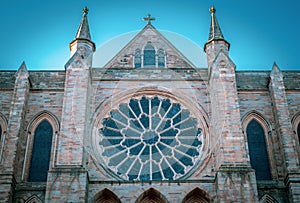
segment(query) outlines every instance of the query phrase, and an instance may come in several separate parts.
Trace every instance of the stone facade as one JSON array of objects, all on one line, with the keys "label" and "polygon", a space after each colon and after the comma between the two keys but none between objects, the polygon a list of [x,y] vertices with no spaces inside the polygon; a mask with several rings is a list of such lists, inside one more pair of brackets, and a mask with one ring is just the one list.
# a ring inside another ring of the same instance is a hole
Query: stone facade
[{"label": "stone facade", "polygon": [[[110,61],[102,68],[94,68],[92,63],[95,46],[90,37],[86,8],[75,39],[70,43],[72,56],[65,66],[66,71],[28,71],[24,62],[17,71],[0,71],[0,77],[5,83],[0,83],[0,125],[1,129],[0,162],[0,202],[177,202],[300,202],[299,144],[300,104],[300,71],[281,71],[275,63],[271,71],[235,71],[235,65],[229,55],[229,43],[224,39],[212,7],[211,12],[212,17],[211,30],[208,41],[205,46],[208,64],[208,68],[197,68],[186,58],[165,38],[150,23]],[[42,121],[48,121],[53,131],[47,180],[36,182],[30,181],[30,167],[35,146],[34,142]],[[252,165],[247,137],[248,124],[255,119],[264,131],[264,136],[270,168],[271,179],[265,180],[258,179]],[[145,59],[154,56],[151,67],[143,67],[150,62]],[[165,54],[159,59],[159,49]],[[135,55],[138,48],[143,56]],[[134,65],[141,63],[139,68]]]}]

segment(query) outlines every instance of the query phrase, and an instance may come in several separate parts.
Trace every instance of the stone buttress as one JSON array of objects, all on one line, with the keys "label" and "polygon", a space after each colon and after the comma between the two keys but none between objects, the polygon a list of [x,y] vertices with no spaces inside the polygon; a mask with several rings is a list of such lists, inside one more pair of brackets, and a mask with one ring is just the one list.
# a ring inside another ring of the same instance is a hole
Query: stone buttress
[{"label": "stone buttress", "polygon": [[280,142],[282,145],[281,150],[282,156],[284,160],[283,172],[285,177],[285,183],[289,193],[290,202],[300,202],[300,196],[299,192],[300,184],[299,180],[300,176],[299,163],[299,158],[297,153],[296,144],[295,134],[291,122],[291,118],[290,114],[283,80],[283,76],[278,66],[274,63],[270,76],[269,86],[269,90],[271,98],[273,109],[274,116],[275,120],[276,132],[278,134]]},{"label": "stone buttress", "polygon": [[207,55],[209,79],[209,89],[210,93],[212,114],[210,122],[211,149],[215,155],[215,171],[216,169],[215,185],[216,195],[214,199],[215,202],[258,202],[257,195],[256,182],[254,170],[251,170],[249,158],[247,154],[246,141],[242,131],[240,114],[236,84],[235,65],[231,60],[228,53],[230,44],[224,38],[215,15],[215,8],[211,6],[211,21],[210,32],[208,41],[205,45],[204,49]]},{"label": "stone buttress", "polygon": [[46,198],[46,202],[64,202],[68,201],[79,202],[87,202],[88,182],[87,171],[85,167],[84,154],[85,153],[83,140],[87,133],[89,106],[89,93],[91,86],[91,75],[92,57],[95,50],[95,45],[91,40],[87,17],[88,10],[84,7],[82,20],[74,40],[70,43],[71,57],[65,66],[66,74],[62,116],[61,121],[61,132],[59,133],[58,140],[56,162],[55,166],[49,171],[48,176]]},{"label": "stone buttress", "polygon": [[6,131],[3,136],[4,143],[2,145],[0,155],[0,202],[12,202],[12,198],[13,196],[16,183],[15,176],[17,170],[17,152],[19,147],[20,141],[24,135],[25,123],[24,123],[28,101],[30,85],[29,76],[25,63],[23,62],[16,74],[13,97],[11,103],[11,108]]}]

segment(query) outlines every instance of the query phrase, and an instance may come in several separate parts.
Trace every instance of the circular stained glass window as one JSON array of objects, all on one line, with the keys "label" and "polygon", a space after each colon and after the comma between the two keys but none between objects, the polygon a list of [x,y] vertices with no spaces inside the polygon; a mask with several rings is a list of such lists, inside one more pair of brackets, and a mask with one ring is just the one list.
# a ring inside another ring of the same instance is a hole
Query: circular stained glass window
[{"label": "circular stained glass window", "polygon": [[202,143],[201,129],[198,125],[197,121],[187,109],[180,104],[164,98],[156,96],[151,98],[146,96],[139,98],[134,98],[130,99],[129,103],[121,103],[117,108],[110,111],[110,116],[102,120],[103,125],[99,132],[100,139],[99,146],[102,158],[107,166],[120,177],[126,180],[173,180],[181,177],[189,171],[195,164],[200,155]]}]

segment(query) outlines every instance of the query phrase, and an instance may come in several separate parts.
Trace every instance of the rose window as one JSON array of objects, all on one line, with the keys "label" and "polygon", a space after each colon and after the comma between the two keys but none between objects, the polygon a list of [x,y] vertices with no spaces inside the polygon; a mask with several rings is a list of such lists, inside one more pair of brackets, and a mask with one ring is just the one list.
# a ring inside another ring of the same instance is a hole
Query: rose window
[{"label": "rose window", "polygon": [[110,116],[102,120],[102,127],[99,131],[100,140],[99,145],[101,155],[107,167],[111,169],[117,175],[126,180],[172,180],[180,178],[184,175],[194,166],[200,155],[202,147],[202,139],[201,130],[196,119],[192,115],[185,107],[178,103],[173,102],[169,99],[156,96],[154,97],[142,97],[138,99],[133,98],[127,103],[121,103],[117,108],[110,111]]}]

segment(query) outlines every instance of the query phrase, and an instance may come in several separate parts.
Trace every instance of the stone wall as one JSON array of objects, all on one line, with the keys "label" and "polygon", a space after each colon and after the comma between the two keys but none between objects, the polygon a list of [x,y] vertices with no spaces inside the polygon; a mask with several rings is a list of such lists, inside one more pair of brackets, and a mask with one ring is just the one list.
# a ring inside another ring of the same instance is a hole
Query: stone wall
[{"label": "stone wall", "polygon": [[[208,127],[212,112],[208,88],[208,69],[141,69],[123,68],[99,69],[93,68],[91,72],[91,84],[92,90],[89,96],[91,114],[89,116],[90,131],[85,138],[85,143],[88,153],[93,152],[90,144],[95,116],[100,108],[109,109],[109,105],[104,108],[102,104],[107,104],[111,101],[116,102],[130,96],[145,93],[154,95],[159,94],[173,97],[193,105],[199,112],[204,113],[203,121]],[[271,170],[273,181],[258,182],[258,198],[263,198],[264,194],[269,194],[280,202],[288,201],[286,194],[286,186],[284,182],[286,175],[284,171],[284,160],[282,150],[281,139],[276,131],[277,126],[269,86],[270,71],[236,71],[238,103],[242,122],[254,114],[261,116],[266,121],[269,137],[267,144],[270,158]],[[131,202],[152,187],[158,191],[171,202],[177,202],[183,199],[188,193],[197,188],[207,192],[212,199],[216,197],[214,184],[216,172],[215,167],[215,159],[218,155],[211,153],[209,147],[206,150],[204,160],[185,181],[158,182],[122,182],[118,181],[92,157],[88,158],[88,188],[87,201],[92,202],[93,198],[101,191],[106,188],[115,193],[122,202]],[[26,114],[23,120],[26,131],[38,115],[43,112],[48,112],[54,115],[59,123],[61,119],[66,71],[29,71],[30,87],[27,100]],[[29,169],[25,167],[25,173],[23,173],[27,133],[22,133],[18,153],[17,171],[14,178],[15,183],[15,202],[22,202],[34,197],[44,200],[46,188],[45,184],[34,184],[26,183],[27,174]],[[282,71],[289,113],[288,121],[292,121],[295,115],[299,115],[300,97],[300,73],[295,71]],[[8,121],[14,92],[15,71],[0,71],[0,78],[6,82],[0,84],[0,112]],[[85,172],[81,171],[78,180],[85,181]],[[73,172],[66,171],[67,176],[71,178]],[[134,194],[130,199],[127,195],[128,191]],[[213,146],[211,140],[207,142],[207,146]],[[63,179],[72,183],[72,180]],[[25,165],[29,165],[28,159]],[[221,181],[221,175],[217,181]]]}]

